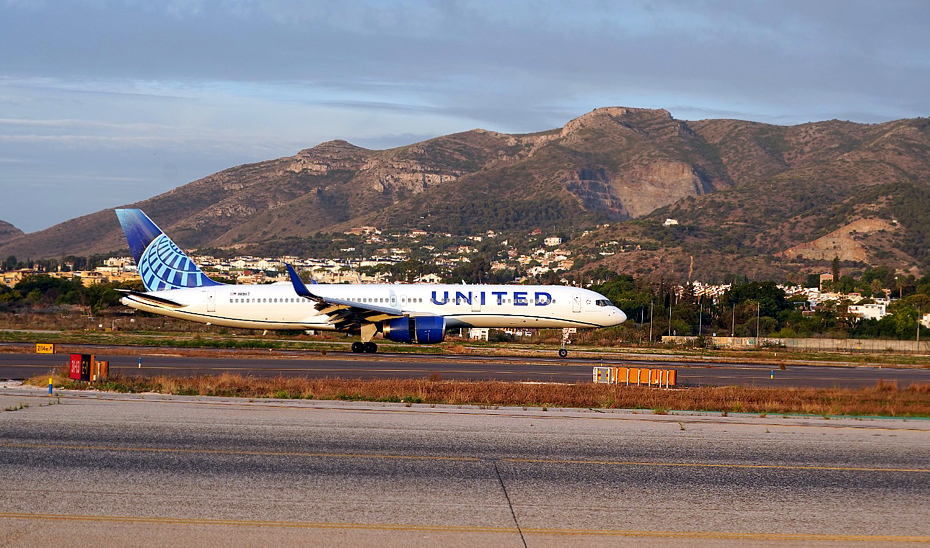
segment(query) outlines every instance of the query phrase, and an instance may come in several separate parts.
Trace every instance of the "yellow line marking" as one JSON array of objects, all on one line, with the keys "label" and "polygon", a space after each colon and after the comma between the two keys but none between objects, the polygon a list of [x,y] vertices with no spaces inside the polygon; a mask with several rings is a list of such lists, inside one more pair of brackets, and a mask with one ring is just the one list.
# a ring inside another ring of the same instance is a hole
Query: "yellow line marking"
[{"label": "yellow line marking", "polygon": [[[303,452],[251,451],[198,448],[198,449],[143,447],[97,446],[69,444],[46,444],[0,443],[0,447],[39,449],[83,450],[92,451],[141,452],[164,453],[237,455],[254,456],[269,456],[372,459],[477,462],[488,460],[480,457],[380,454]],[[500,462],[522,463],[588,465],[674,467],[718,468],[792,470],[815,471],[875,472],[914,473],[930,473],[930,469],[827,466],[723,463],[654,462],[639,461],[585,460],[559,459],[505,458],[496,459]]]},{"label": "yellow line marking", "polygon": [[712,468],[763,469],[794,470],[876,472],[923,473],[930,473],[930,469],[887,468],[865,467],[850,467],[803,465],[777,465],[755,464],[723,463],[702,463],[668,462],[613,461],[566,460],[548,459],[502,458],[501,461],[511,462],[557,464],[587,464],[621,466],[685,467]]},{"label": "yellow line marking", "polygon": [[[304,522],[261,520],[208,519],[157,517],[15,513],[2,512],[0,519],[27,519],[31,520],[166,524],[173,525],[203,525],[249,527],[268,527],[318,529],[333,529],[434,532],[517,534],[518,528],[444,525],[334,522]],[[548,535],[578,535],[632,537],[742,540],[792,540],[848,542],[852,541],[871,542],[913,542],[930,543],[930,536],[830,534],[750,533],[702,531],[669,531],[551,528],[522,528],[523,534]]]},{"label": "yellow line marking", "polygon": [[77,450],[139,452],[165,453],[242,455],[249,456],[277,456],[331,458],[355,458],[401,460],[461,461],[477,462],[483,460],[477,457],[458,457],[374,454],[317,453],[311,452],[242,451],[241,450],[199,449],[132,447],[106,446],[94,446],[59,444],[30,444],[0,443],[0,447]]}]

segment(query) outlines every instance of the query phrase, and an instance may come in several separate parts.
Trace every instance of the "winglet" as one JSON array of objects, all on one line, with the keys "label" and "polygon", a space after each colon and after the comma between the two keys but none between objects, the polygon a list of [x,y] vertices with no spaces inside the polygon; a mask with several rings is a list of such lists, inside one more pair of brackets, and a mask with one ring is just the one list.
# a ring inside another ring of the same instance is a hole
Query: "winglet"
[{"label": "winglet", "polygon": [[307,288],[291,265],[287,263],[285,263],[289,276],[295,291],[299,296],[319,300],[319,297],[311,293]]}]

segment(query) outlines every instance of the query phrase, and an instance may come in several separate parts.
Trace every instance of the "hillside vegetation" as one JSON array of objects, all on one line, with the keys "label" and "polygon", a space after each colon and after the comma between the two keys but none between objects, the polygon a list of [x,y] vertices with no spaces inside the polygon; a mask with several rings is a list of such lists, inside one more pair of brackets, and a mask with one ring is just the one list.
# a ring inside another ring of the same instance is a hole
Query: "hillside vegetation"
[{"label": "hillside vegetation", "polygon": [[[594,110],[552,131],[516,136],[477,129],[383,151],[366,150],[343,141],[330,141],[291,156],[232,168],[137,203],[183,247],[223,247],[280,241],[371,224],[392,230],[421,229],[462,235],[487,231],[580,231],[599,229],[580,242],[593,253],[588,261],[616,268],[658,271],[683,276],[718,272],[721,264],[741,273],[777,274],[813,269],[830,249],[813,242],[862,219],[880,219],[894,228],[837,236],[835,240],[855,250],[837,249],[837,257],[847,252],[853,261],[902,269],[926,268],[930,262],[930,229],[923,218],[930,202],[930,120],[922,118],[869,125],[838,121],[779,126],[734,120],[680,121],[663,110],[611,107]],[[4,242],[0,226],[0,255],[34,259],[113,252],[126,249],[115,215],[107,209],[30,235],[15,234]],[[601,245],[620,238],[632,246],[609,256],[594,253]],[[661,226],[668,217],[677,220],[678,226]]]}]

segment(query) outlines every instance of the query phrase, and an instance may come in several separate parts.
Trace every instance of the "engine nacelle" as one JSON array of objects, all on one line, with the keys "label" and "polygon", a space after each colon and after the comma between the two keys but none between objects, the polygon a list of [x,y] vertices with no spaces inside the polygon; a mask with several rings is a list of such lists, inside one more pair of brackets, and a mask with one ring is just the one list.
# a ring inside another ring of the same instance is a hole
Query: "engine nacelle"
[{"label": "engine nacelle", "polygon": [[423,344],[435,344],[444,341],[445,325],[445,319],[437,316],[425,316],[421,317],[408,317],[391,319],[383,325],[384,337],[392,341],[399,342]]}]

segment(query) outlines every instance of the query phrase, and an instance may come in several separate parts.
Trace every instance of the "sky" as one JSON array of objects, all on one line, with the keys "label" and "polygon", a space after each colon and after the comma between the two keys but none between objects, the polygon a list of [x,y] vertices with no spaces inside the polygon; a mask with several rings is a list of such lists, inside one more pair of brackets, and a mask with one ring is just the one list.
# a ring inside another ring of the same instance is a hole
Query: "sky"
[{"label": "sky", "polygon": [[0,0],[0,218],[30,233],[87,213],[140,201],[232,166],[291,155],[334,138],[380,150],[478,127],[513,134],[556,128],[596,107],[619,106],[668,109],[677,119],[735,118],[784,125],[832,119],[869,123],[930,115],[930,2],[833,0],[724,1],[518,0],[493,1],[133,0]]}]

